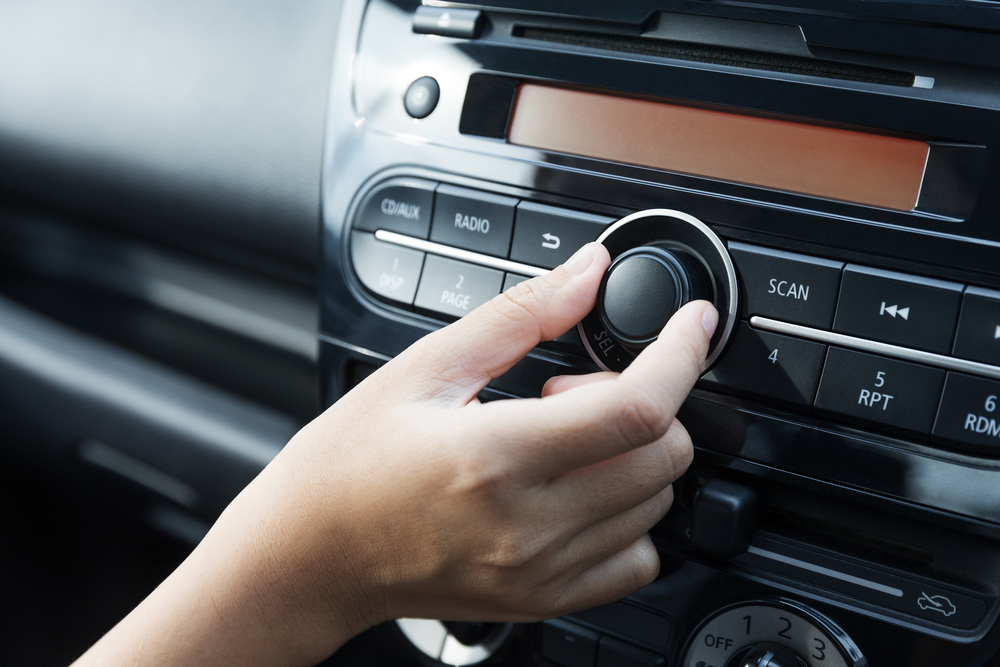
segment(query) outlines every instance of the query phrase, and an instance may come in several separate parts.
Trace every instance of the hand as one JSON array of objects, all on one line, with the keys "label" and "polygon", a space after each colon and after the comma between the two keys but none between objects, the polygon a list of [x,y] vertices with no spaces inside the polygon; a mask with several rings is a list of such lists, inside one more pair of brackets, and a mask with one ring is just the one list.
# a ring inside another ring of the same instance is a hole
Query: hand
[{"label": "hand", "polygon": [[[692,457],[691,441],[674,415],[701,372],[718,315],[709,303],[686,305],[625,372],[553,378],[540,398],[479,404],[477,393],[542,341],[558,337],[590,311],[609,256],[602,246],[592,243],[551,274],[518,285],[449,327],[427,336],[378,371],[296,435],[266,470],[234,501],[186,563],[107,638],[147,633],[173,637],[125,654],[139,664],[165,650],[180,662],[195,654],[201,664],[313,664],[371,624],[398,617],[424,617],[451,620],[532,621],[621,598],[655,579],[660,563],[647,531],[664,516],[672,500],[671,482],[685,470]],[[164,608],[186,610],[179,621],[163,622]]]}]

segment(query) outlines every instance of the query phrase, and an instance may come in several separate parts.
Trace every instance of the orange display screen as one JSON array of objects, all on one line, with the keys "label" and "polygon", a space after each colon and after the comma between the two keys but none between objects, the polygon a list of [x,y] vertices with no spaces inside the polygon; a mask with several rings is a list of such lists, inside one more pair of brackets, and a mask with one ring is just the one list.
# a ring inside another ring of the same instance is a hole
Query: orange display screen
[{"label": "orange display screen", "polygon": [[716,110],[621,97],[612,95],[526,83],[519,87],[508,131],[509,143],[551,151],[630,164],[790,192],[908,212],[916,206],[929,149],[924,141]]}]

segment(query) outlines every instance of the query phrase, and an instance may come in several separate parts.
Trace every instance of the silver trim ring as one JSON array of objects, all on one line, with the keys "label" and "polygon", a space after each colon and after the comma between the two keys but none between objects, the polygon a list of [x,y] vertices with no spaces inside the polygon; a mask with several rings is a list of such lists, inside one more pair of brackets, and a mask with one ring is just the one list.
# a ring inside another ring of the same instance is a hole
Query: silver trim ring
[{"label": "silver trim ring", "polygon": [[[673,217],[689,224],[703,234],[712,244],[722,258],[726,269],[729,288],[729,299],[727,305],[728,314],[725,323],[719,322],[724,327],[718,343],[708,356],[705,363],[706,370],[711,367],[724,349],[736,325],[738,318],[738,284],[734,265],[723,241],[704,223],[687,213],[669,209],[648,209],[628,215],[612,224],[598,237],[597,242],[603,244],[605,240],[625,225],[637,220],[649,217]],[[582,322],[577,325],[578,333],[591,359],[604,371],[612,371],[599,358],[590,345]]]}]

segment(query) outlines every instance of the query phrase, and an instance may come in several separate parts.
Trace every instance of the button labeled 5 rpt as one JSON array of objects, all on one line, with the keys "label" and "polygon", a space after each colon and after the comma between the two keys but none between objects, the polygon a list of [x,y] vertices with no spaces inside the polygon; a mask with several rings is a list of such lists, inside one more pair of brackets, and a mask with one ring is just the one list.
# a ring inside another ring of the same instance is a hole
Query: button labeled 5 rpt
[{"label": "button labeled 5 rpt", "polygon": [[814,405],[815,413],[839,417],[857,423],[879,427],[906,435],[920,437],[929,435],[944,381],[944,371],[893,359],[830,347]]}]

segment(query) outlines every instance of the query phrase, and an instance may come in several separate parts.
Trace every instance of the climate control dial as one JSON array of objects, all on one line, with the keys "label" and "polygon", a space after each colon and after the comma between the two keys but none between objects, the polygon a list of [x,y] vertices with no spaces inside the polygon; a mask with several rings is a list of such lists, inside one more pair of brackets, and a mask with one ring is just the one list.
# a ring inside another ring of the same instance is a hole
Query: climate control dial
[{"label": "climate control dial", "polygon": [[867,667],[867,662],[848,636],[827,619],[797,603],[785,600],[777,600],[737,604],[721,610],[706,619],[689,640],[682,665],[686,667]]}]

